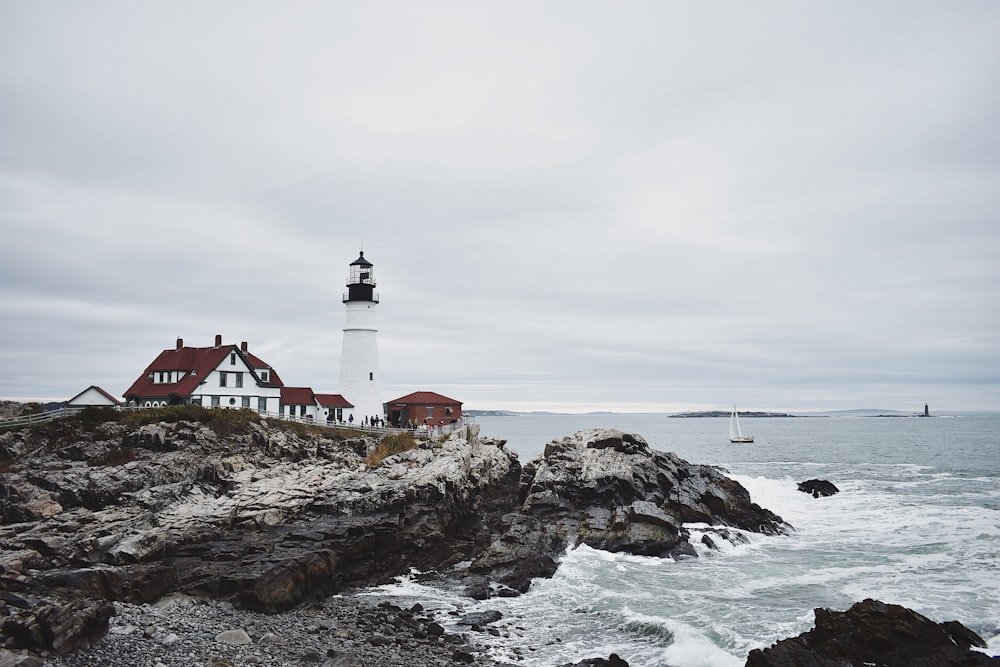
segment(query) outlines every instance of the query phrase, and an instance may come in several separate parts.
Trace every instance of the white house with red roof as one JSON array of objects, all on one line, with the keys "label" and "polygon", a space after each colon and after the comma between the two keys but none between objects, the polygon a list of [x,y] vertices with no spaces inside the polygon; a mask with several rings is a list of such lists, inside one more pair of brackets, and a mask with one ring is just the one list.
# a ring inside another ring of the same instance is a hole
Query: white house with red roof
[{"label": "white house with red roof", "polygon": [[189,347],[178,337],[175,349],[163,350],[123,395],[129,406],[156,407],[171,405],[193,404],[211,407],[251,408],[258,411],[305,419],[339,421],[344,409],[353,407],[342,396],[331,394],[316,394],[308,387],[286,387],[272,366],[249,352],[247,343],[223,345],[221,335],[217,335],[212,347]]},{"label": "white house with red roof", "polygon": [[222,344],[222,335],[217,335],[213,347],[187,347],[179,337],[174,349],[163,350],[123,395],[128,405],[146,407],[186,404],[196,404],[208,407],[246,407],[261,411],[278,412],[280,404],[281,379],[271,366],[248,351],[246,341],[239,346]]}]

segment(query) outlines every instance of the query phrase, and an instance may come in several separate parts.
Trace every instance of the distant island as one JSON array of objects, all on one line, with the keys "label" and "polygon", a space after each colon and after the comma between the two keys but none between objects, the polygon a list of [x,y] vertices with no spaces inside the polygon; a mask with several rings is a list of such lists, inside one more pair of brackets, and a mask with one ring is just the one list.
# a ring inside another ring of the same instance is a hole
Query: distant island
[{"label": "distant island", "polygon": [[[692,412],[680,413],[668,415],[669,418],[711,418],[730,417],[731,413],[728,411],[703,411],[701,412]],[[798,416],[793,414],[774,412],[746,411],[741,411],[739,414],[741,418],[792,418]]]},{"label": "distant island", "polygon": [[[585,416],[638,414],[663,415],[669,418],[728,418],[732,414],[727,410],[718,410],[683,412],[679,413],[657,412],[634,413],[630,412],[596,411],[577,413],[546,411],[523,411],[496,409],[463,410],[463,414],[472,417],[512,417],[535,416]],[[756,411],[739,411],[740,417],[751,418],[788,418],[845,417],[933,417],[926,405],[923,413],[907,412],[889,409],[865,408],[858,409],[802,412],[795,414],[784,412]]]}]

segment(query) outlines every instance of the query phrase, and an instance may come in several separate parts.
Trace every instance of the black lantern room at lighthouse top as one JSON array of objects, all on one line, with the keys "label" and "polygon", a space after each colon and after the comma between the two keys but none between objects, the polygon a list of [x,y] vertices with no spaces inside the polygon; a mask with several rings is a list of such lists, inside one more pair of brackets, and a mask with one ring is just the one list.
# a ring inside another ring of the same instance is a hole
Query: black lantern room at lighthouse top
[{"label": "black lantern room at lighthouse top", "polygon": [[366,260],[362,251],[358,259],[351,263],[347,283],[348,290],[343,296],[343,302],[364,301],[379,303],[379,294],[373,291],[376,284],[374,277],[373,264]]}]

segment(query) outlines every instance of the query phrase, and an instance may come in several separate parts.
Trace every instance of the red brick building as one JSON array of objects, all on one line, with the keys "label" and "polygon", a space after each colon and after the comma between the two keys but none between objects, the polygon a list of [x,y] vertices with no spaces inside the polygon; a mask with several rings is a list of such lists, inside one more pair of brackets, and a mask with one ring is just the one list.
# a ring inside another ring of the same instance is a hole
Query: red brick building
[{"label": "red brick building", "polygon": [[462,403],[437,393],[428,391],[421,391],[412,393],[386,403],[390,424],[400,427],[425,425],[430,426],[452,423],[461,419]]}]

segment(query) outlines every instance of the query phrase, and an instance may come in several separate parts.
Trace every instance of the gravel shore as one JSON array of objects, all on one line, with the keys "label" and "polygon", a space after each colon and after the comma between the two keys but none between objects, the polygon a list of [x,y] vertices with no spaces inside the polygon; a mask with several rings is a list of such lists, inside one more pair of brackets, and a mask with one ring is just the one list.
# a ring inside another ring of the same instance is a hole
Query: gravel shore
[{"label": "gravel shore", "polygon": [[315,667],[411,667],[468,664],[493,665],[498,664],[479,654],[470,643],[468,633],[487,630],[479,625],[458,626],[469,632],[445,631],[444,624],[453,626],[456,618],[438,619],[417,604],[405,610],[391,602],[365,596],[335,596],[290,613],[274,615],[257,614],[236,609],[229,603],[173,596],[151,606],[115,603],[116,613],[105,638],[91,648],[70,655],[45,659],[44,664],[51,667],[284,667],[308,665]]}]

